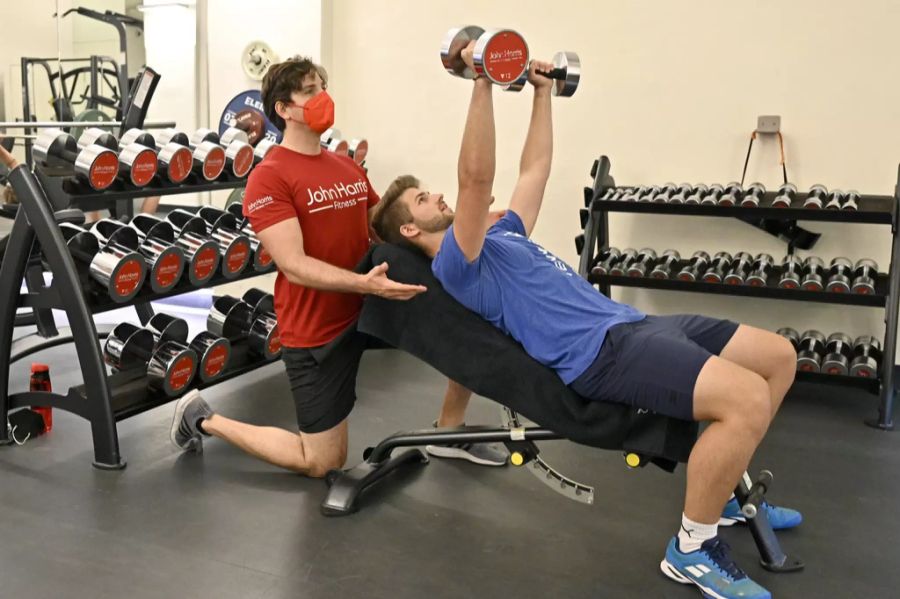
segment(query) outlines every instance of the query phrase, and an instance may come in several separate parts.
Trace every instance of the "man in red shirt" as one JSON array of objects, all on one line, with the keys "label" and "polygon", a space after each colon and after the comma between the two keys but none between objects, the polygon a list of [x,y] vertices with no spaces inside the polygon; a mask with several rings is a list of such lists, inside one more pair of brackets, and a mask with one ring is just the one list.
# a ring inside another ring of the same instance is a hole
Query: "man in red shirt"
[{"label": "man in red shirt", "polygon": [[[350,159],[321,149],[319,136],[334,123],[334,104],[325,90],[328,77],[323,69],[307,59],[297,58],[271,66],[262,83],[262,99],[267,116],[284,134],[283,140],[250,175],[245,193],[244,214],[279,268],[274,293],[284,360],[297,411],[300,434],[277,428],[254,426],[217,415],[196,391],[188,393],[177,403],[171,433],[172,442],[184,450],[202,451],[202,436],[217,436],[269,463],[314,477],[323,477],[329,470],[343,467],[347,454],[347,418],[355,402],[355,385],[360,356],[372,339],[356,332],[354,324],[360,312],[363,293],[403,301],[427,290],[423,286],[400,284],[387,277],[388,264],[379,265],[364,275],[352,271],[368,250],[371,215],[380,198],[373,189],[364,170]],[[461,424],[471,392],[450,380],[438,425],[453,426]],[[504,465],[507,456],[498,449],[475,447],[431,448],[440,455],[463,458],[486,465]]]}]

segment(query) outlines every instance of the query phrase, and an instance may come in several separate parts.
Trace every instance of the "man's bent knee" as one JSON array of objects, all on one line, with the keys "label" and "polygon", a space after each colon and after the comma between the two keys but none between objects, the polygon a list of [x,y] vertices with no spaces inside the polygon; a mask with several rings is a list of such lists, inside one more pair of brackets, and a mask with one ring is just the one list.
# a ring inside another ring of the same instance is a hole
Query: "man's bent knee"
[{"label": "man's bent knee", "polygon": [[324,478],[329,471],[339,469],[343,467],[346,461],[346,451],[339,455],[323,456],[308,456],[306,471],[306,475],[313,478]]}]

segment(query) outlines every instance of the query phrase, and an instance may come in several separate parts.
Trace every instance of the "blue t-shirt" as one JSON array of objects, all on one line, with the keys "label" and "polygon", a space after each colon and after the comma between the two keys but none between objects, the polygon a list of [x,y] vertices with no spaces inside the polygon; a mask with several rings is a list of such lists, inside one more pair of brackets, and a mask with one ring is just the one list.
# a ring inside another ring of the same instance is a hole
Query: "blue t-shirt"
[{"label": "blue t-shirt", "polygon": [[585,371],[597,356],[609,328],[616,324],[641,320],[646,316],[632,307],[607,298],[561,260],[528,238],[521,218],[511,210],[488,230],[481,253],[473,262],[469,263],[459,247],[451,224],[432,263],[432,271],[450,295],[469,309],[475,312],[518,341],[533,358],[556,371],[565,384],[569,384]]}]

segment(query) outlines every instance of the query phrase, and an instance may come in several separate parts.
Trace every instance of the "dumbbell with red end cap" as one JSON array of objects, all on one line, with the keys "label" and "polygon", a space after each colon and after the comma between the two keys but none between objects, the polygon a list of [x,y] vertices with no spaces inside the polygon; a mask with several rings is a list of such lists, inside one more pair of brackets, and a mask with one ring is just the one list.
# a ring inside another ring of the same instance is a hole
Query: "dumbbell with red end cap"
[{"label": "dumbbell with red end cap", "polygon": [[619,260],[612,264],[609,270],[609,276],[625,276],[628,266],[636,259],[638,254],[636,250],[632,248],[627,248],[621,252]]},{"label": "dumbbell with red end cap", "polygon": [[685,199],[685,204],[699,205],[701,201],[709,192],[710,188],[704,184],[697,184],[689,195]]},{"label": "dumbbell with red end cap", "polygon": [[[169,224],[156,219],[147,222],[144,214],[135,216],[137,222],[133,227],[112,219],[102,219],[95,224],[92,230],[102,241],[122,236],[135,237],[135,240],[128,239],[129,248],[136,239],[138,252],[143,256],[148,272],[148,280],[154,293],[164,293],[174,288],[180,280],[184,269],[185,260],[183,251],[174,244],[174,231]],[[151,231],[151,235],[147,235],[138,227],[143,223]],[[128,228],[128,232],[119,232],[123,228]]]},{"label": "dumbbell with red end cap", "polygon": [[128,322],[122,322],[115,326],[107,337],[103,347],[104,361],[115,371],[128,371],[138,369],[144,369],[152,356],[155,344],[155,340],[152,333],[148,330]]},{"label": "dumbbell with red end cap", "polygon": [[[529,61],[529,53],[527,44],[522,36],[512,30],[498,29],[488,31],[478,26],[470,25],[450,29],[443,38],[441,46],[441,61],[446,71],[452,75],[467,79],[473,79],[479,76],[483,76],[493,83],[507,85],[520,80],[527,72]],[[474,70],[465,64],[461,53],[473,41],[477,42],[473,52]]]},{"label": "dumbbell with red end cap", "polygon": [[[214,181],[221,175],[225,167],[225,150],[215,142],[203,139],[203,135],[196,132],[189,138],[185,133],[170,129],[163,129],[157,135],[157,142],[162,145],[172,142],[189,147],[192,153],[192,162],[191,171],[206,181]],[[192,143],[192,138],[198,139],[199,143]],[[210,130],[200,130],[201,133]]]},{"label": "dumbbell with red end cap", "polygon": [[114,371],[144,370],[148,377],[148,385],[153,389],[162,392],[168,396],[176,396],[186,389],[193,377],[196,368],[197,358],[195,352],[182,344],[172,341],[158,342],[152,331],[124,321],[116,326],[106,339],[103,351],[105,360]]},{"label": "dumbbell with red end cap", "polygon": [[741,201],[744,192],[740,183],[738,182],[731,182],[725,187],[724,192],[718,199],[717,204],[720,206],[729,207],[738,205]]},{"label": "dumbbell with red end cap", "polygon": [[849,369],[849,373],[853,376],[868,378],[873,378],[877,376],[879,369],[879,365],[882,359],[882,350],[880,341],[878,339],[868,335],[864,335],[856,338],[853,344],[853,357]]},{"label": "dumbbell with red end cap", "polygon": [[154,351],[147,367],[148,383],[151,388],[160,390],[170,397],[177,396],[184,392],[196,374],[199,360],[198,354],[187,345],[188,326],[185,320],[163,313],[156,313],[148,322],[144,328],[150,331],[154,338]]},{"label": "dumbbell with red end cap", "polygon": [[192,340],[189,346],[198,356],[197,374],[202,382],[209,383],[219,378],[228,366],[231,354],[231,342],[227,339],[208,331],[201,331]]},{"label": "dumbbell with red end cap", "polygon": [[168,213],[166,219],[175,229],[176,239],[175,244],[183,250],[187,263],[186,273],[191,284],[195,286],[202,286],[209,282],[215,275],[219,265],[221,257],[218,244],[207,235],[207,223],[201,218],[183,209],[178,208]]},{"label": "dumbbell with red end cap", "polygon": [[118,234],[112,241],[105,243],[96,235],[79,226],[69,223],[60,223],[59,229],[65,239],[70,253],[75,261],[86,266],[88,277],[98,283],[109,297],[117,303],[127,303],[139,292],[146,275],[145,261],[137,249],[138,244],[134,243],[123,234]]},{"label": "dumbbell with red end cap", "polygon": [[802,207],[809,209],[819,209],[823,208],[824,204],[827,199],[828,191],[826,187],[820,184],[815,184],[810,189]]},{"label": "dumbbell with red end cap", "polygon": [[256,288],[251,288],[244,293],[241,299],[253,309],[253,324],[248,337],[249,345],[254,352],[267,359],[272,359],[278,356],[281,351],[280,336],[277,327],[277,320],[274,310],[274,295]]},{"label": "dumbbell with red end cap", "polygon": [[827,201],[824,206],[825,209],[832,210],[839,210],[843,202],[845,195],[843,191],[839,190],[831,190],[827,196]]},{"label": "dumbbell with red end cap", "polygon": [[272,359],[278,356],[281,350],[280,339],[277,327],[277,320],[273,314],[267,312],[255,314],[252,306],[239,299],[227,295],[215,298],[207,320],[207,329],[214,334],[227,338],[232,342],[246,340],[251,350],[266,359]]},{"label": "dumbbell with red end cap", "polygon": [[708,270],[703,274],[702,281],[710,283],[719,283],[723,282],[724,278],[730,269],[733,258],[730,253],[722,251],[715,254]]},{"label": "dumbbell with red end cap", "polygon": [[226,164],[226,169],[236,178],[240,179],[246,177],[254,166],[254,149],[249,142],[249,137],[246,132],[234,127],[229,127],[222,134],[219,139],[219,144],[225,148]]},{"label": "dumbbell with red end cap", "polygon": [[685,265],[677,275],[677,279],[683,281],[697,281],[702,276],[709,266],[710,261],[710,257],[708,253],[704,251],[696,251],[692,256],[687,265]]},{"label": "dumbbell with red end cap", "polygon": [[718,184],[714,184],[709,187],[707,192],[700,201],[700,205],[718,205],[721,198],[724,194],[725,190],[723,186]]},{"label": "dumbbell with red end cap", "polygon": [[[136,142],[139,136],[133,133],[134,129],[130,130],[121,140],[117,140],[111,133],[98,128],[88,128],[81,135],[78,140],[79,147],[84,148],[94,144],[103,146],[113,151],[117,152],[119,160],[119,178],[136,187],[144,187],[150,183],[156,175],[158,170],[158,161],[153,138],[148,134],[144,133],[144,137],[140,138],[143,143]],[[151,144],[147,145],[148,137]]]},{"label": "dumbbell with red end cap", "polygon": [[753,258],[748,252],[740,252],[735,255],[728,273],[724,279],[724,283],[731,285],[743,285],[751,270],[753,263]]},{"label": "dumbbell with red end cap", "polygon": [[264,291],[257,288],[250,288],[242,295],[241,300],[250,306],[254,316],[265,312],[274,313],[275,310],[273,294]]},{"label": "dumbbell with red end cap", "polygon": [[783,327],[776,331],[776,335],[777,334],[787,339],[792,345],[795,351],[797,351],[799,347],[800,343],[800,337],[798,332],[794,329],[790,327]]},{"label": "dumbbell with red end cap", "polygon": [[628,266],[627,275],[631,277],[646,277],[654,264],[657,260],[657,255],[654,249],[648,248],[643,248],[640,251],[636,259]]},{"label": "dumbbell with red end cap", "polygon": [[790,207],[795,199],[797,192],[797,187],[792,183],[786,183],[779,187],[777,194],[772,203],[772,207],[781,208]]},{"label": "dumbbell with red end cap", "polygon": [[117,295],[124,297],[133,297],[140,289],[146,279],[147,265],[145,260],[140,273],[136,272],[135,267],[126,261],[136,250],[140,255],[140,239],[136,232],[119,221],[106,218],[98,221],[93,224],[89,232],[98,239],[104,255],[114,254],[116,259],[107,264],[108,270],[103,269],[103,264],[99,262],[92,262],[92,266],[99,269],[101,280],[109,277],[110,281],[116,281]]},{"label": "dumbbell with red end cap", "polygon": [[621,252],[616,248],[607,248],[600,254],[598,262],[592,267],[591,273],[595,276],[601,276],[609,274],[611,266],[621,258]]},{"label": "dumbbell with red end cap", "polygon": [[826,340],[823,334],[816,330],[807,330],[801,336],[797,351],[798,355],[797,370],[808,372],[820,372],[822,363],[823,356],[826,350],[825,344]]},{"label": "dumbbell with red end cap", "polygon": [[177,184],[181,183],[189,177],[194,168],[194,156],[193,151],[189,146],[189,140],[186,134],[178,132],[173,129],[167,129],[158,133],[154,139],[157,155],[159,171],[165,173],[165,177],[169,182]]},{"label": "dumbbell with red end cap", "polygon": [[32,147],[32,156],[36,163],[49,168],[60,167],[73,167],[76,179],[84,183],[96,191],[102,191],[113,184],[119,173],[119,160],[116,152],[102,146],[94,144],[80,149],[74,137],[58,128],[49,128],[41,131]]},{"label": "dumbbell with red end cap", "polygon": [[766,192],[766,188],[762,183],[754,182],[747,189],[744,194],[744,196],[740,203],[741,207],[749,208],[758,207],[762,198]]},{"label": "dumbbell with red end cap", "polygon": [[346,156],[349,152],[349,143],[345,140],[341,139],[341,132],[335,128],[330,128],[321,134],[320,139],[320,147],[333,153]]},{"label": "dumbbell with red end cap", "polygon": [[875,286],[878,269],[878,265],[874,260],[868,259],[859,259],[854,267],[854,277],[851,292],[857,294],[871,295],[875,293]]},{"label": "dumbbell with red end cap", "polygon": [[364,164],[368,151],[368,141],[365,139],[361,139],[355,138],[350,141],[348,145],[348,155],[356,164],[361,166]]},{"label": "dumbbell with red end cap", "polygon": [[799,258],[793,254],[789,254],[784,257],[781,266],[781,274],[778,285],[780,288],[789,289],[800,289],[803,276],[803,265]]},{"label": "dumbbell with red end cap", "polygon": [[229,279],[235,278],[243,272],[249,263],[252,251],[249,237],[238,229],[237,219],[231,213],[209,206],[199,208],[197,215],[205,221],[209,228],[208,233],[211,238],[218,243],[222,259],[221,269],[223,276]]},{"label": "dumbbell with red end cap", "polygon": [[684,204],[689,196],[693,193],[693,186],[688,183],[681,183],[669,199],[669,203],[676,204]]},{"label": "dumbbell with red end cap", "polygon": [[663,252],[660,260],[650,273],[650,278],[661,279],[668,279],[672,277],[674,271],[681,259],[679,252],[673,249],[668,249]]},{"label": "dumbbell with red end cap", "polygon": [[834,293],[849,293],[851,290],[852,274],[853,267],[852,263],[848,258],[842,257],[837,257],[832,260],[829,269],[829,278],[826,287],[826,291]]},{"label": "dumbbell with red end cap", "polygon": [[855,190],[851,190],[847,192],[844,201],[841,207],[842,210],[857,211],[859,206],[860,196],[859,192]]},{"label": "dumbbell with red end cap", "polygon": [[769,274],[774,264],[774,258],[770,255],[766,253],[759,253],[756,257],[750,273],[746,278],[745,284],[756,287],[766,287]]},{"label": "dumbbell with red end cap", "polygon": [[803,262],[803,278],[800,286],[805,290],[810,291],[821,291],[825,289],[824,267],[824,263],[819,257],[809,256]]},{"label": "dumbbell with red end cap", "polygon": [[254,147],[254,165],[255,165],[262,161],[274,147],[278,145],[277,143],[271,140],[263,139]]},{"label": "dumbbell with red end cap", "polygon": [[829,335],[826,342],[826,353],[822,362],[821,371],[828,374],[841,375],[847,375],[849,372],[850,363],[853,353],[851,337],[839,332]]},{"label": "dumbbell with red end cap", "polygon": [[265,248],[253,230],[249,220],[243,217],[242,208],[242,204],[235,203],[228,206],[226,210],[235,217],[239,230],[247,236],[250,243],[252,254],[251,261],[256,272],[265,272],[273,269],[275,266],[274,260],[269,252]]}]

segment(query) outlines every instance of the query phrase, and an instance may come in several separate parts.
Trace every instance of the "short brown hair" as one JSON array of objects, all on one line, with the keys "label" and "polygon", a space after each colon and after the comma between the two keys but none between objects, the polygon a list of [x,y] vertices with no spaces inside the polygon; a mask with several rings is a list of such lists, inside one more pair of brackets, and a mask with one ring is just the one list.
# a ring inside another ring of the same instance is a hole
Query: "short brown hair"
[{"label": "short brown hair", "polygon": [[323,81],[323,85],[327,84],[327,71],[307,57],[295,56],[270,67],[263,79],[261,89],[261,98],[266,116],[273,125],[283,132],[286,125],[285,121],[277,114],[275,107],[277,102],[291,103],[291,93],[301,90],[304,79],[311,73],[317,72]]},{"label": "short brown hair", "polygon": [[375,231],[383,241],[399,245],[413,245],[400,231],[400,226],[413,222],[413,216],[407,205],[399,199],[407,189],[420,187],[420,181],[412,175],[402,175],[394,180],[383,194],[373,219],[372,225]]}]

